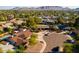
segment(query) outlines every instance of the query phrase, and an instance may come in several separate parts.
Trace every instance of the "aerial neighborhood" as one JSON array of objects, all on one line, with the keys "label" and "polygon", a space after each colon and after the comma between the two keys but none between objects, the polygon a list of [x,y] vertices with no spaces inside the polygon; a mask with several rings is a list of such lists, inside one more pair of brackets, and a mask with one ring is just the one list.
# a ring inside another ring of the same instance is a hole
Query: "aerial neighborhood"
[{"label": "aerial neighborhood", "polygon": [[[77,11],[69,9],[67,10],[68,9],[60,10],[62,9],[57,10],[51,9],[54,8],[58,8],[57,6],[55,7],[51,6],[53,7],[47,7],[49,6],[45,7],[45,5],[43,9],[43,7],[35,8],[37,9],[27,8],[29,9],[25,8],[16,8],[9,10],[0,10],[0,53],[78,53],[79,51],[79,11]],[[49,8],[50,9],[45,9],[45,8]]]}]

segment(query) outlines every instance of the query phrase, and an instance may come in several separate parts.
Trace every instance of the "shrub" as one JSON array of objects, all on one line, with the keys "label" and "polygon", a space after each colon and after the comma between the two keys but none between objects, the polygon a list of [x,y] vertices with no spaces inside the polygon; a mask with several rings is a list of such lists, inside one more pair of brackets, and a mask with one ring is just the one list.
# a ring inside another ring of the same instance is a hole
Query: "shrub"
[{"label": "shrub", "polygon": [[73,44],[67,43],[65,43],[64,50],[65,53],[72,53],[73,51]]},{"label": "shrub", "polygon": [[3,53],[3,51],[1,47],[0,49],[0,53]]},{"label": "shrub", "polygon": [[2,32],[4,31],[0,30],[0,34],[4,33]]},{"label": "shrub", "polygon": [[15,51],[9,50],[8,49],[7,53],[15,53]]}]

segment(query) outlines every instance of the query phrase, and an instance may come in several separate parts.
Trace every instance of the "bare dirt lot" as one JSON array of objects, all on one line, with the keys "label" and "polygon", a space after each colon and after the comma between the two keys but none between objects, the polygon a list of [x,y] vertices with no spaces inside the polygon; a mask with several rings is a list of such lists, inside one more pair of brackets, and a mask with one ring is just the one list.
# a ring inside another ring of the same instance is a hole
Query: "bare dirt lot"
[{"label": "bare dirt lot", "polygon": [[31,46],[28,48],[27,48],[26,52],[29,53],[39,53],[40,49],[41,51],[42,45],[39,41],[36,45],[32,46]]}]

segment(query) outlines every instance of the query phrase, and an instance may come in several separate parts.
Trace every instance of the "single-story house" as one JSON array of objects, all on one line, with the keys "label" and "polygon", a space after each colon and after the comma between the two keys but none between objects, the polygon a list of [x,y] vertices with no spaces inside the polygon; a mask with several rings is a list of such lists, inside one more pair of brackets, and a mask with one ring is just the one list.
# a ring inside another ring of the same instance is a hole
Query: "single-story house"
[{"label": "single-story house", "polygon": [[9,50],[14,51],[13,47],[14,49],[14,46],[13,45],[7,44],[6,45],[0,44],[0,48],[2,49],[4,53],[8,51]]},{"label": "single-story house", "polygon": [[0,39],[1,41],[5,41],[12,45],[17,46],[21,44],[25,44],[26,43],[27,45],[28,41],[28,40],[32,34],[33,33],[29,30],[25,30],[25,29],[22,31],[18,31],[20,32],[12,33],[15,35],[8,35],[1,38]]},{"label": "single-story house", "polygon": [[48,24],[55,23],[55,20],[51,19],[42,19],[42,23],[44,24]]},{"label": "single-story house", "polygon": [[14,33],[16,35],[14,37],[10,38],[13,42],[14,41],[16,46],[20,45],[21,44],[25,44],[26,43],[27,45],[28,41],[28,40],[32,34],[33,33],[29,31],[31,30],[25,30],[25,29],[22,31]]},{"label": "single-story house", "polygon": [[37,28],[41,30],[46,29],[47,29],[51,28],[47,25],[37,25]]}]

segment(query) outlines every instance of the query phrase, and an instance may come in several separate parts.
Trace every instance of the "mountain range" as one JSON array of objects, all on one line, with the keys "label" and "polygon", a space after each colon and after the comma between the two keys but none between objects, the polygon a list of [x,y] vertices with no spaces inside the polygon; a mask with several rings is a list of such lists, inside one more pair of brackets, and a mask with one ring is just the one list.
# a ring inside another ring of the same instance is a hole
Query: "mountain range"
[{"label": "mountain range", "polygon": [[58,6],[43,6],[39,7],[16,7],[12,9],[15,10],[72,10],[72,9],[65,7],[67,8],[65,8]]},{"label": "mountain range", "polygon": [[70,11],[68,10],[73,11],[71,10],[75,11],[79,11],[79,8],[72,9],[67,7],[55,6],[46,6],[34,7],[22,7],[10,6],[0,6],[0,10],[59,10]]}]

